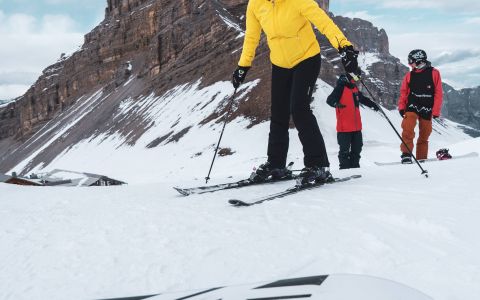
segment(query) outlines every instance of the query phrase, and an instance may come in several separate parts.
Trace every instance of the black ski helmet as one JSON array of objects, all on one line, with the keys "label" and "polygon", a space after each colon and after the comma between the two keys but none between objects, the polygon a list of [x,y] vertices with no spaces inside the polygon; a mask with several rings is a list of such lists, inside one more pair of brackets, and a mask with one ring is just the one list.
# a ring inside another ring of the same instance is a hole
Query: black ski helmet
[{"label": "black ski helmet", "polygon": [[410,64],[417,63],[415,64],[423,63],[427,61],[427,55],[425,51],[420,49],[416,49],[411,51],[408,56],[408,63]]}]

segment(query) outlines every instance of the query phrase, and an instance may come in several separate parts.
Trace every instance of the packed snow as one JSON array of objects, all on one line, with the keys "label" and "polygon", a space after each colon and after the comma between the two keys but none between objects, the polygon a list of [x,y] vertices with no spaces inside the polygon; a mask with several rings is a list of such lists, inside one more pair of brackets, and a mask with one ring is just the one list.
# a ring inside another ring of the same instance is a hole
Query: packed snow
[{"label": "packed snow", "polygon": [[[117,113],[119,118],[133,112],[148,115],[155,124],[134,146],[127,146],[119,133],[85,140],[64,152],[51,164],[38,166],[35,171],[61,169],[102,174],[128,182],[128,186],[83,188],[49,187],[22,187],[0,183],[0,299],[95,299],[132,296],[200,289],[323,274],[361,274],[393,280],[419,290],[438,300],[477,299],[480,295],[480,242],[478,238],[480,199],[476,182],[480,182],[480,161],[478,157],[423,164],[431,176],[423,178],[417,165],[375,166],[374,161],[397,161],[400,154],[398,138],[382,116],[367,108],[362,110],[364,146],[360,169],[338,170],[334,109],[324,103],[332,88],[319,80],[313,108],[326,142],[333,175],[339,177],[361,173],[361,179],[326,186],[248,208],[233,208],[226,201],[231,198],[249,199],[286,189],[293,181],[184,197],[173,190],[173,186],[189,187],[203,185],[223,123],[214,121],[193,127],[227,101],[233,90],[229,83],[223,82],[201,89],[196,84],[178,87],[160,99],[146,98],[134,103],[127,98]],[[265,161],[269,123],[265,122],[248,129],[249,121],[240,117],[227,125],[221,146],[231,148],[234,154],[216,159],[210,184],[234,181],[245,178],[254,167]],[[432,158],[438,148],[448,148],[453,156],[480,150],[480,139],[471,139],[459,129],[459,124],[445,120],[434,124],[429,154]],[[165,142],[151,149],[145,148],[151,141],[172,129],[178,130],[193,126],[178,142]],[[295,162],[294,169],[302,168],[302,151],[296,132],[291,130],[289,160]],[[396,111],[386,111],[387,115],[400,131],[400,117]],[[62,135],[75,121],[50,129]],[[10,171],[21,171],[31,161],[30,157]],[[78,123],[90,108],[78,107]],[[251,82],[243,86],[245,91],[257,84]],[[97,94],[90,100],[101,99],[103,95]]]}]

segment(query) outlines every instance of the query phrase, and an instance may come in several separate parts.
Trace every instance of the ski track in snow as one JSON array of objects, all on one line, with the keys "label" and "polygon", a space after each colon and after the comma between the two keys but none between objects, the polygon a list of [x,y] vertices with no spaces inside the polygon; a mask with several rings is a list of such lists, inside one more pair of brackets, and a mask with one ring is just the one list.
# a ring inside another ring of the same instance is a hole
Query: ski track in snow
[{"label": "ski track in snow", "polygon": [[[119,147],[123,137],[115,135],[82,142],[60,156],[43,170],[58,168],[101,173],[126,180],[131,184],[120,187],[73,188],[51,187],[23,187],[0,184],[0,299],[96,299],[161,293],[323,274],[342,273],[365,274],[390,279],[423,291],[438,300],[477,299],[480,294],[480,242],[477,231],[480,208],[478,189],[480,162],[478,157],[423,164],[431,176],[426,180],[416,165],[379,167],[372,162],[399,160],[399,142],[381,115],[366,109],[362,110],[364,145],[360,169],[338,171],[334,110],[323,102],[332,88],[319,80],[313,109],[325,138],[334,176],[363,175],[361,179],[331,185],[246,208],[233,208],[226,201],[231,198],[248,199],[285,189],[294,182],[287,182],[185,197],[178,195],[171,186],[197,186],[203,183],[222,124],[211,123],[193,128],[179,141],[148,150],[144,146],[174,124],[182,129],[203,119],[196,98],[211,112],[228,97],[227,83],[219,83],[212,88],[178,87],[162,98],[164,107],[148,97],[135,103],[126,98],[118,114],[119,118],[135,110],[158,122],[134,147]],[[247,130],[248,121],[240,118],[228,124],[222,144],[236,151],[234,155],[217,159],[211,183],[234,181],[242,178],[265,159],[268,123],[262,123]],[[446,121],[444,125],[436,124],[431,140],[430,156],[440,147],[450,148],[450,153],[458,155],[480,150],[480,139],[469,139],[457,129],[457,124]],[[296,162],[294,169],[302,166],[301,145],[292,129],[289,159]],[[400,118],[395,111],[387,113],[399,130]],[[177,122],[177,114],[187,110],[188,117]],[[69,128],[59,127],[53,137]],[[181,105],[169,104],[174,96]],[[252,82],[245,88],[252,88],[256,83]]]}]

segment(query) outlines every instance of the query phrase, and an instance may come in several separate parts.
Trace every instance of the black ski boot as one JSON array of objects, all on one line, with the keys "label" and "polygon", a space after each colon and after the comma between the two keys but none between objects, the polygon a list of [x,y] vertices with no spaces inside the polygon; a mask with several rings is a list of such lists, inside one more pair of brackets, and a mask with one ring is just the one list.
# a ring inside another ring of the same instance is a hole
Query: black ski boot
[{"label": "black ski boot", "polygon": [[330,172],[328,167],[320,167],[314,166],[312,167],[305,167],[298,176],[297,181],[297,186],[312,185],[310,184],[321,183],[325,183],[334,181],[334,179],[331,173]]},{"label": "black ski boot", "polygon": [[411,164],[413,163],[411,154],[409,153],[402,153],[401,158],[401,163],[404,164]]},{"label": "black ski boot", "polygon": [[290,163],[287,167],[281,168],[272,167],[271,163],[267,161],[267,162],[259,166],[257,170],[250,175],[250,180],[254,182],[261,182],[269,180],[274,180],[272,181],[278,180],[291,179],[293,178],[292,173],[290,169],[293,164],[294,163]]}]

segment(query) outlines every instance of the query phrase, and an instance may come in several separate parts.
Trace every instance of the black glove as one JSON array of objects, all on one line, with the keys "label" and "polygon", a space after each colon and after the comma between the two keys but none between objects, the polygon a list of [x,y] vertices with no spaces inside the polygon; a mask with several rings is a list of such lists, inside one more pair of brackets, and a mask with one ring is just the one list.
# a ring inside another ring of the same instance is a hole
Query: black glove
[{"label": "black glove", "polygon": [[404,118],[405,112],[405,110],[399,110],[399,114],[400,114],[402,118]]},{"label": "black glove", "polygon": [[355,73],[357,75],[361,75],[356,73],[359,71],[357,57],[358,57],[359,51],[354,50],[353,46],[349,45],[351,46],[346,46],[341,48],[339,51],[342,61],[342,63],[347,73]]},{"label": "black glove", "polygon": [[240,85],[240,84],[244,82],[245,78],[250,67],[246,67],[238,66],[236,70],[234,72],[232,78],[232,83],[235,89],[237,89]]},{"label": "black glove", "polygon": [[372,109],[376,112],[378,112],[380,109],[379,105],[375,103],[374,104],[372,107]]}]

